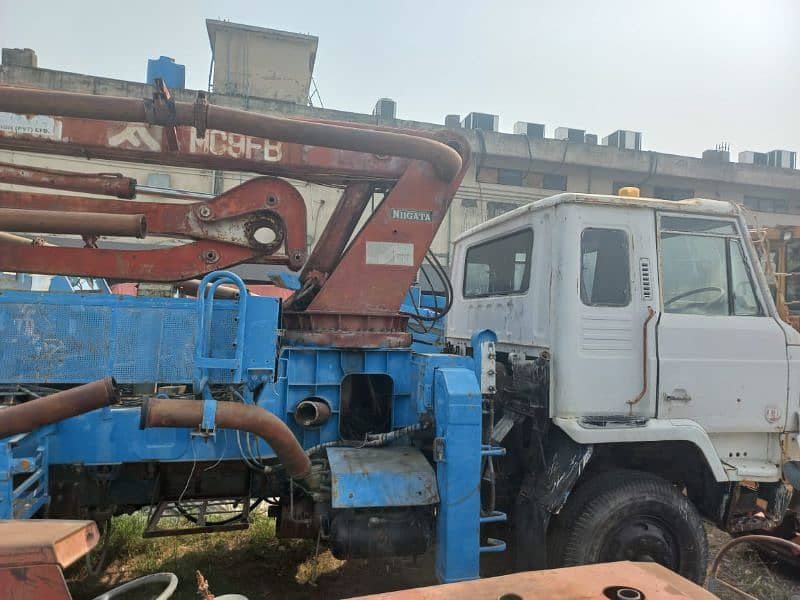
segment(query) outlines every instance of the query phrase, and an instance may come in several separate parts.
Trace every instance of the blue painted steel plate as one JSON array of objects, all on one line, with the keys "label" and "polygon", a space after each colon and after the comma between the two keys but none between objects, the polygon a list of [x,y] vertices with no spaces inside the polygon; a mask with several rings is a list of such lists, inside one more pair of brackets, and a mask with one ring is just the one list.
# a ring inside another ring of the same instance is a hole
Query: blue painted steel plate
[{"label": "blue painted steel plate", "polygon": [[[197,301],[193,299],[121,296],[106,294],[71,294],[13,291],[0,293],[0,343],[3,349],[0,364],[0,383],[84,383],[111,375],[120,383],[158,382],[179,384],[192,382],[198,324]],[[247,306],[244,367],[260,371],[274,371],[277,340],[279,300],[269,297],[249,297]],[[231,300],[216,300],[211,327],[211,355],[218,358],[233,358],[235,350],[237,303]],[[211,383],[230,383],[232,378],[229,370],[211,369]]]},{"label": "blue painted steel plate", "polygon": [[328,448],[327,452],[332,474],[332,508],[353,508],[430,505],[440,502],[434,470],[421,452],[414,447],[388,447],[384,448]]}]

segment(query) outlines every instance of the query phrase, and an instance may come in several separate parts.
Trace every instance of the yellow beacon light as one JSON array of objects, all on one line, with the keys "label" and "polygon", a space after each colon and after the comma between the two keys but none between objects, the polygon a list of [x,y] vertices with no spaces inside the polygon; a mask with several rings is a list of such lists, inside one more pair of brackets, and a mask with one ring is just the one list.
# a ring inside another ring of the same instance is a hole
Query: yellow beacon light
[{"label": "yellow beacon light", "polygon": [[624,197],[631,197],[636,198],[640,197],[640,188],[631,186],[629,187],[623,187],[618,190],[618,195]]}]

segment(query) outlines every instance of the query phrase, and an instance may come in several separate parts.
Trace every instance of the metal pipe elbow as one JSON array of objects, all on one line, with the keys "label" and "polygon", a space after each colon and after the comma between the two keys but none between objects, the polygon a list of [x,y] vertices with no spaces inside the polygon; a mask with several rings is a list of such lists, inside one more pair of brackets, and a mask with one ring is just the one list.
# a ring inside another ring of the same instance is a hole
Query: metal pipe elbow
[{"label": "metal pipe elbow", "polygon": [[[215,422],[216,427],[223,429],[231,429],[249,432],[259,436],[270,446],[292,479],[305,479],[311,474],[311,462],[298,441],[284,421],[260,406],[223,401],[217,403]],[[140,428],[159,427],[187,427],[192,428],[200,426],[203,420],[203,401],[187,399],[175,399],[149,398],[142,404]]]}]

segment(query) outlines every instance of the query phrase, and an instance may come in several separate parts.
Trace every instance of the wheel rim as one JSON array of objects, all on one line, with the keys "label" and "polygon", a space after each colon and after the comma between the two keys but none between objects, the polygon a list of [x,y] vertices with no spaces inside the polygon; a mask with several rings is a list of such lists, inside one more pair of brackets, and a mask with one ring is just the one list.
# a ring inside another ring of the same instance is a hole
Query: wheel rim
[{"label": "wheel rim", "polygon": [[609,536],[600,549],[599,562],[612,562],[625,560],[643,562],[656,562],[672,570],[677,570],[679,566],[680,556],[679,546],[672,534],[662,521],[649,516],[635,516],[628,519],[610,532]]}]

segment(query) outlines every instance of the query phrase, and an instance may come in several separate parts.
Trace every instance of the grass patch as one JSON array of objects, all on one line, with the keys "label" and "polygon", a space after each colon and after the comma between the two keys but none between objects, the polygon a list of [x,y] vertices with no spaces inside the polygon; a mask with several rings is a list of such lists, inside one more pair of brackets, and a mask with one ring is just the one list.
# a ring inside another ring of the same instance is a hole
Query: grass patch
[{"label": "grass patch", "polygon": [[[179,577],[180,584],[173,598],[177,600],[197,600],[196,574],[198,570],[203,574],[214,594],[241,593],[251,600],[280,598],[339,597],[346,594],[338,592],[334,595],[318,594],[322,589],[315,584],[322,577],[337,578],[339,570],[345,563],[336,559],[323,547],[318,554],[315,542],[308,540],[280,540],[275,537],[275,520],[262,511],[251,512],[251,524],[248,530],[203,535],[179,536],[143,539],[142,534],[146,525],[146,513],[142,511],[113,518],[109,535],[103,543],[107,545],[106,570],[98,577],[92,577],[83,560],[64,573],[75,600],[88,599],[130,580],[157,572],[173,572]],[[162,526],[184,526],[185,522],[176,519],[162,521]],[[139,598],[152,598],[152,590],[145,590]]]}]

